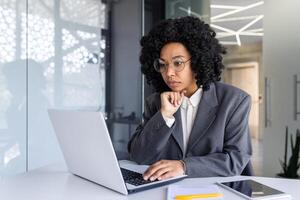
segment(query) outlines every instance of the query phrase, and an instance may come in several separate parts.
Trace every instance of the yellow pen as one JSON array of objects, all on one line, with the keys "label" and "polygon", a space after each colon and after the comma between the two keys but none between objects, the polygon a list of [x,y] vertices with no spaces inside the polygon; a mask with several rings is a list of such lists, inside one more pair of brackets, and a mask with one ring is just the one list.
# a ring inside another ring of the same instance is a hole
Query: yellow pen
[{"label": "yellow pen", "polygon": [[175,196],[175,200],[190,200],[200,198],[214,198],[221,197],[224,195],[220,193],[208,193],[206,194],[199,194],[183,195],[177,195]]}]

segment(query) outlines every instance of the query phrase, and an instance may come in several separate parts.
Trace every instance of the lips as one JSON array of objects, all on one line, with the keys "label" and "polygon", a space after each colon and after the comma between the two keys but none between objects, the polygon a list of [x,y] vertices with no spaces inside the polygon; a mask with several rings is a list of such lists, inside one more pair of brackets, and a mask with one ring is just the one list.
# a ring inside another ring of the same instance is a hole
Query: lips
[{"label": "lips", "polygon": [[168,85],[172,87],[176,87],[177,86],[181,83],[180,82],[172,81],[168,81]]}]

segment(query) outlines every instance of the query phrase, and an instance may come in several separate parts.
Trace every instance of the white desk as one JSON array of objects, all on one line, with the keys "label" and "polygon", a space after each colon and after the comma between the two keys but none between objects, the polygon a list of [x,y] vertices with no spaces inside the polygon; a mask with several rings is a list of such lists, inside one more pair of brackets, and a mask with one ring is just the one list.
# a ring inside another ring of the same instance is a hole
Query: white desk
[{"label": "white desk", "polygon": [[[125,196],[110,190],[88,181],[84,180],[69,173],[60,167],[55,166],[51,166],[37,170],[36,170],[23,174],[11,177],[0,178],[0,198],[4,200],[74,200],[150,200],[166,200],[166,186]],[[295,180],[274,178],[254,177],[250,178],[290,194],[291,194],[294,200],[300,199],[300,180]],[[201,186],[218,181],[241,180],[249,177],[236,176],[238,177],[219,177],[186,179],[182,181],[175,183],[176,184],[191,186]],[[224,196],[224,200],[231,200],[242,199],[231,192],[220,188]]]}]

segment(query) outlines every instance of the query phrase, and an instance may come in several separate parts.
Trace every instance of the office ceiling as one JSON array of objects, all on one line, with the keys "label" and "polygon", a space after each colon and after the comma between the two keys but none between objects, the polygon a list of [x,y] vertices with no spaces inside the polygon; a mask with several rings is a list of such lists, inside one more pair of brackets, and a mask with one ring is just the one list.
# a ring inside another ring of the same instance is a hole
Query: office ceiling
[{"label": "office ceiling", "polygon": [[225,45],[242,45],[248,43],[256,43],[262,41],[263,31],[263,1],[259,0],[211,0],[211,25],[217,33],[217,36],[221,42]]}]

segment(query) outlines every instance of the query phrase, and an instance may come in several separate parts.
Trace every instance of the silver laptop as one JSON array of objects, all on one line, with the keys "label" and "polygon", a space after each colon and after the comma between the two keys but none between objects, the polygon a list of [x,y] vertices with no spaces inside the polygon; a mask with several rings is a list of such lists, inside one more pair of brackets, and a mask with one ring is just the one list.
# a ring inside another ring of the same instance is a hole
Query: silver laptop
[{"label": "silver laptop", "polygon": [[186,177],[185,175],[162,181],[144,181],[142,177],[142,173],[147,167],[125,162],[118,162],[103,115],[99,112],[89,111],[76,111],[58,110],[50,109],[48,112],[51,120],[67,165],[70,172],[78,176],[96,183],[126,195],[132,193],[160,186],[181,180]]}]

